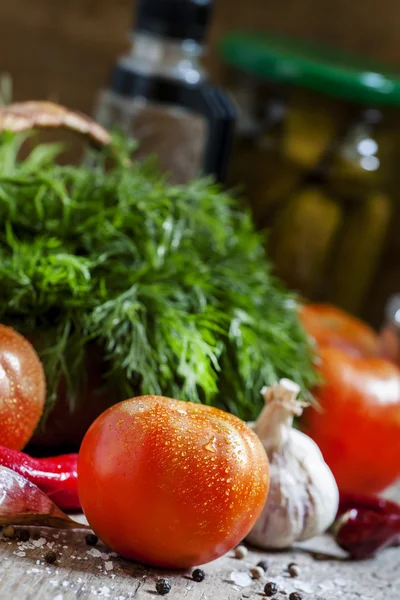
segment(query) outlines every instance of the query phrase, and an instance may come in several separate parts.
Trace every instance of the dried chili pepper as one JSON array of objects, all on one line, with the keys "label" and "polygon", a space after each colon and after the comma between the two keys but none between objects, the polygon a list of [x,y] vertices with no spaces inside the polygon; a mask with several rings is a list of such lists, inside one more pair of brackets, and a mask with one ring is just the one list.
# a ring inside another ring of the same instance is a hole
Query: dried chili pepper
[{"label": "dried chili pepper", "polygon": [[18,473],[36,485],[40,489],[59,507],[64,510],[80,510],[80,505],[77,488],[77,454],[72,454],[64,455],[52,458],[33,458],[24,453],[0,446],[0,465],[4,466]]},{"label": "dried chili pepper", "polygon": [[374,496],[348,495],[342,495],[338,513],[338,518],[334,527],[334,533],[337,543],[345,550],[349,552],[351,559],[362,559],[372,556],[379,550],[389,546],[398,544],[400,537],[400,506],[394,502]]},{"label": "dried chili pepper", "polygon": [[400,505],[392,501],[374,495],[346,494],[341,493],[340,498],[337,516],[338,517],[352,509],[367,510],[371,510],[376,513],[381,514],[400,514]]}]

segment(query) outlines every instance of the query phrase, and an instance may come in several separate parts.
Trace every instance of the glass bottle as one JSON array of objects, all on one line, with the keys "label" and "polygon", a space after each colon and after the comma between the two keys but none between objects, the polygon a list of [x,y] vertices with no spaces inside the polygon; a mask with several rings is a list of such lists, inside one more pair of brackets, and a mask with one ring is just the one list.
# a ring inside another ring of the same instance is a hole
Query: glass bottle
[{"label": "glass bottle", "polygon": [[208,74],[199,61],[204,53],[204,42],[212,6],[212,0],[138,0],[136,16],[136,24],[130,51],[119,58],[112,71],[110,87],[101,92],[96,111],[97,120],[108,128],[118,127],[140,142],[136,154],[140,160],[150,155],[157,156],[158,163],[173,183],[184,183],[201,173],[212,174],[219,180],[224,179],[232,138],[236,111],[225,92],[209,83]]}]

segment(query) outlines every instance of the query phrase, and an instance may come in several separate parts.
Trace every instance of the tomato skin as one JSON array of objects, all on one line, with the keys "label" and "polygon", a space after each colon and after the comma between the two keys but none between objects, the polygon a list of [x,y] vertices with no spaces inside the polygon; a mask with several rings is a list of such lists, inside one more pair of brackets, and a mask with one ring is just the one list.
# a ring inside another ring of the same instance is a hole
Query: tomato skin
[{"label": "tomato skin", "polygon": [[321,362],[320,368],[324,383],[315,392],[316,400],[321,404],[321,410],[307,408],[302,418],[302,428],[319,446],[337,481],[340,491],[371,494],[379,492],[394,482],[400,475],[400,371],[395,365],[381,358],[350,357],[345,351],[334,348],[322,347],[319,351]]},{"label": "tomato skin", "polygon": [[0,445],[20,451],[30,439],[41,417],[45,401],[46,390],[45,377],[42,365],[36,352],[30,343],[22,336],[13,329],[0,324]]},{"label": "tomato skin", "polygon": [[299,315],[304,328],[309,335],[315,340],[318,346],[327,346],[339,348],[344,350],[349,354],[355,356],[376,356],[379,352],[379,344],[377,334],[365,323],[353,316],[333,306],[326,304],[310,304],[302,306]]},{"label": "tomato skin", "polygon": [[215,408],[156,396],[144,396],[120,403],[105,411],[90,427],[82,443],[78,463],[79,496],[87,519],[98,536],[107,544],[126,558],[160,567],[183,568],[206,563],[219,557],[231,549],[245,537],[260,514],[266,499],[269,482],[268,459],[259,439],[240,419]]}]

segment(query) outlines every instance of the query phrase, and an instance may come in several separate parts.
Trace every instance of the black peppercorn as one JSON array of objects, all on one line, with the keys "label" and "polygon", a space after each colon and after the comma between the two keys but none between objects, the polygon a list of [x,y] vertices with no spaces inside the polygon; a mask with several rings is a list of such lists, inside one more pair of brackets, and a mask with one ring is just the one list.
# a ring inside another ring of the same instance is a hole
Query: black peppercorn
[{"label": "black peppercorn", "polygon": [[45,561],[50,564],[51,564],[55,563],[57,559],[57,555],[56,552],[52,551],[50,551],[46,553],[45,557]]},{"label": "black peppercorn", "polygon": [[205,574],[203,570],[198,568],[192,572],[192,576],[193,580],[197,582],[201,582],[204,580],[205,576]]},{"label": "black peppercorn", "polygon": [[85,536],[85,538],[86,544],[90,546],[95,546],[98,542],[98,538],[96,535],[92,534],[89,534]]},{"label": "black peppercorn", "polygon": [[262,568],[265,572],[268,570],[268,561],[266,560],[262,560],[257,563],[257,566]]},{"label": "black peppercorn", "polygon": [[22,542],[27,542],[30,538],[30,533],[28,530],[24,529],[17,531],[17,539]]},{"label": "black peppercorn", "polygon": [[289,600],[302,600],[302,598],[303,598],[301,594],[297,592],[292,592],[289,596]]},{"label": "black peppercorn", "polygon": [[278,591],[278,587],[275,583],[271,582],[267,582],[264,588],[264,592],[266,596],[271,597],[275,595]]},{"label": "black peppercorn", "polygon": [[168,594],[171,590],[171,585],[168,579],[158,579],[156,583],[156,590],[159,595],[164,595]]}]

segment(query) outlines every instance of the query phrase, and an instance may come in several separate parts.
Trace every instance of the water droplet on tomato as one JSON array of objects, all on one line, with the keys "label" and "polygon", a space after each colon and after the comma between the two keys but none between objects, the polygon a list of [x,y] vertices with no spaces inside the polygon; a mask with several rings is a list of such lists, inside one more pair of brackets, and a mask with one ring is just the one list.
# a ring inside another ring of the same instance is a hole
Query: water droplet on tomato
[{"label": "water droplet on tomato", "polygon": [[203,447],[208,451],[214,453],[217,451],[215,446],[216,438],[214,437]]}]

